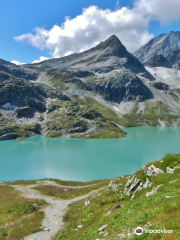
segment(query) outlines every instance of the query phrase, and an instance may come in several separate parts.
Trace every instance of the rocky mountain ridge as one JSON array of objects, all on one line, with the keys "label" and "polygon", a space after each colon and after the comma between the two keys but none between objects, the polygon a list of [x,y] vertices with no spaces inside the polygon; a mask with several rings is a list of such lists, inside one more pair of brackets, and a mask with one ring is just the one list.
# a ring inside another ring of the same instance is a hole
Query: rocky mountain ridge
[{"label": "rocky mountain ridge", "polygon": [[116,69],[127,69],[135,73],[140,73],[148,78],[152,79],[152,77],[147,71],[141,63],[130,53],[126,49],[115,35],[113,35],[105,41],[100,43],[95,47],[91,48],[91,49],[81,53],[77,54],[73,54],[66,57],[48,60],[46,60],[40,63],[34,64],[37,68],[42,67],[46,67],[54,69],[65,68],[76,68],[84,70],[88,70],[97,73],[103,73],[110,72]]},{"label": "rocky mountain ridge", "polygon": [[172,52],[180,49],[180,31],[175,32],[173,31],[170,32],[166,34],[161,34],[155,38],[150,40],[150,41],[137,50],[134,54],[135,57],[139,59],[139,61],[144,62],[145,62],[151,58],[159,54],[161,54],[165,57],[172,53]]}]

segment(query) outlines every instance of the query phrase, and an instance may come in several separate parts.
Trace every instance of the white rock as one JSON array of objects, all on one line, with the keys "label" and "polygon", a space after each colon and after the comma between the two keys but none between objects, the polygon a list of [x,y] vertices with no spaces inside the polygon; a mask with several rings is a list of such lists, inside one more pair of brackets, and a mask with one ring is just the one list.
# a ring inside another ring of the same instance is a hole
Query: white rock
[{"label": "white rock", "polygon": [[90,203],[90,201],[88,200],[86,201],[85,202],[85,206],[87,207]]},{"label": "white rock", "polygon": [[149,187],[151,187],[152,183],[150,182],[148,178],[146,178],[146,182],[144,183],[143,188],[145,189]]},{"label": "white rock", "polygon": [[180,166],[175,166],[174,169],[180,168]]},{"label": "white rock", "polygon": [[174,169],[169,167],[167,167],[166,170],[167,173],[172,174],[174,173]]},{"label": "white rock", "polygon": [[167,198],[171,198],[175,196],[173,196],[164,196]]},{"label": "white rock", "polygon": [[168,182],[171,184],[175,183],[175,182],[179,180],[177,179],[173,181]]},{"label": "white rock", "polygon": [[155,168],[154,166],[154,171],[156,174],[160,174],[164,173],[164,171],[158,168]]},{"label": "white rock", "polygon": [[101,232],[105,230],[106,227],[107,229],[108,224],[105,225],[103,225],[100,229],[99,227],[99,232]]},{"label": "white rock", "polygon": [[45,231],[49,231],[49,229],[47,228],[42,229]]},{"label": "white rock", "polygon": [[146,198],[147,197],[154,195],[157,191],[162,185],[163,184],[158,185],[155,189],[155,186],[151,192],[147,192],[146,194]]},{"label": "white rock", "polygon": [[155,175],[157,175],[163,173],[164,173],[164,171],[158,168],[157,169],[154,165],[150,165],[152,166],[149,166],[147,172],[147,176],[151,177]]}]

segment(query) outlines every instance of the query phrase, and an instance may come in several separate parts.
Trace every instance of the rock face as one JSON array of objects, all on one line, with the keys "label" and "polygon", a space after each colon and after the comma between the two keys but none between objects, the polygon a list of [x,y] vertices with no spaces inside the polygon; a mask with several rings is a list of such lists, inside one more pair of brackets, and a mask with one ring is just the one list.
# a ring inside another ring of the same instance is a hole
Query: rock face
[{"label": "rock face", "polygon": [[23,78],[27,80],[33,80],[37,79],[38,74],[37,73],[37,72],[26,69],[21,68],[21,67],[9,62],[2,59],[0,59],[0,82],[2,78],[1,75],[2,77],[2,72],[6,72],[4,73],[9,74],[15,77],[19,78]]},{"label": "rock face", "polygon": [[174,51],[166,57],[166,58],[173,67],[180,70],[180,50],[175,50],[177,51]]},{"label": "rock face", "polygon": [[[7,80],[0,83],[0,105],[3,105],[9,103],[12,105],[20,107],[27,107],[25,106],[33,107],[40,110],[41,111],[45,111],[46,107],[45,98],[52,97],[65,100],[69,100],[70,99],[66,96],[55,90],[50,88],[47,86],[38,84],[34,84],[25,80],[19,79],[10,79],[12,80]],[[21,108],[21,112],[22,114],[22,110]]]},{"label": "rock face", "polygon": [[159,54],[155,56],[148,60],[149,61],[144,62],[145,67],[146,66],[153,67],[161,67],[172,68],[172,66],[168,61],[162,54]]},{"label": "rock face", "polygon": [[73,79],[73,82],[80,86],[80,87],[85,89],[89,91],[93,91],[97,92],[101,94],[105,97],[106,100],[113,102],[119,103],[122,101],[136,101],[141,102],[147,99],[153,98],[153,96],[151,92],[142,82],[136,75],[131,72],[127,71],[122,71],[119,73],[115,73],[112,77],[100,79],[95,79],[84,82],[77,80]]},{"label": "rock face", "polygon": [[175,32],[173,31],[170,32],[166,34],[162,34],[153,39],[152,39],[146,44],[139,49],[134,53],[134,56],[140,60],[138,61],[144,62],[159,54],[161,54],[166,57],[167,56],[173,52],[173,51],[178,50],[180,49],[180,31]]},{"label": "rock face", "polygon": [[157,89],[166,91],[169,90],[169,86],[166,84],[162,82],[154,82],[156,83],[152,83],[152,86],[156,88]]}]

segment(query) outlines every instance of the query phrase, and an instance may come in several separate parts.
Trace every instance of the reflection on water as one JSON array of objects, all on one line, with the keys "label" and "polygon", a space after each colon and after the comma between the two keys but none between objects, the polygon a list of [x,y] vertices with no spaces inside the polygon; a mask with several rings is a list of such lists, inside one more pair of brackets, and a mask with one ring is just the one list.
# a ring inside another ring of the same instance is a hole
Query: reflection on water
[{"label": "reflection on water", "polygon": [[41,137],[33,137],[20,142],[16,141],[4,141],[0,142],[0,180],[38,179],[45,178],[56,178],[66,180],[75,180],[88,181],[96,179],[112,178],[120,175],[133,173],[147,162],[159,159],[168,153],[180,153],[180,128],[156,127],[138,127],[136,128],[128,128],[124,129],[128,134],[126,138],[116,139],[105,139],[101,140],[97,139],[82,140],[78,139],[47,138]]}]

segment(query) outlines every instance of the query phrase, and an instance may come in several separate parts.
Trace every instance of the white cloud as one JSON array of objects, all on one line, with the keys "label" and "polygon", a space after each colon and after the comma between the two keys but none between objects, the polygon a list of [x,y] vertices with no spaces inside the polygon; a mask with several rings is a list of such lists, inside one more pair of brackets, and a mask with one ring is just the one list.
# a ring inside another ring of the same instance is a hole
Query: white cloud
[{"label": "white cloud", "polygon": [[128,51],[133,52],[150,40],[154,36],[148,30],[149,24],[151,20],[155,19],[164,24],[173,21],[177,21],[180,17],[180,0],[164,0],[162,3],[162,0],[135,0],[132,8],[124,7],[120,8],[118,1],[114,11],[107,9],[103,10],[96,6],[92,6],[83,9],[82,14],[70,20],[70,17],[66,17],[64,22],[61,26],[55,25],[49,31],[43,28],[37,27],[33,30],[34,33],[25,34],[13,38],[17,41],[26,42],[41,50],[48,49],[53,57],[61,57],[72,53],[85,51],[114,34],[117,36],[126,47]]},{"label": "white cloud", "polygon": [[48,60],[49,58],[41,56],[39,60],[35,60],[31,63],[37,63],[41,62],[45,60]]},{"label": "white cloud", "polygon": [[19,61],[13,60],[10,62],[13,63],[17,65],[22,65],[26,63],[20,63]]},{"label": "white cloud", "polygon": [[143,13],[147,16],[152,20],[158,20],[161,24],[165,25],[170,24],[175,21],[178,21],[180,18],[180,1],[178,0],[136,0],[134,4],[135,7],[138,12]]}]

